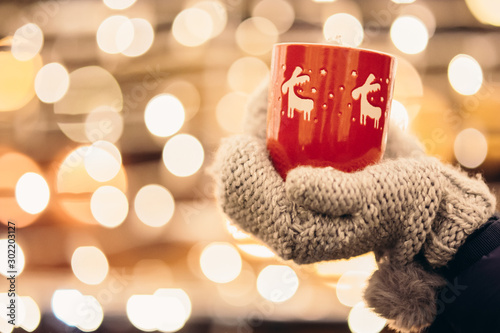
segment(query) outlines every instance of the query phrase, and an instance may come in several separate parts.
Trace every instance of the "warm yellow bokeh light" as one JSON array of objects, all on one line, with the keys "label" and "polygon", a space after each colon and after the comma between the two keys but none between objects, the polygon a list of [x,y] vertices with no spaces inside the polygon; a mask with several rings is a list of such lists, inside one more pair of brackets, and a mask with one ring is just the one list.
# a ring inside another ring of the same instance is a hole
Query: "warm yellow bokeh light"
[{"label": "warm yellow bokeh light", "polygon": [[315,268],[318,275],[324,277],[339,277],[343,274],[349,271],[361,271],[372,272],[377,269],[377,264],[373,252],[369,252],[369,253],[351,258],[347,260],[346,259],[330,261],[326,261],[320,262],[315,264]]},{"label": "warm yellow bokeh light", "polygon": [[372,273],[365,271],[348,271],[341,276],[338,281],[336,285],[336,294],[339,301],[344,305],[352,307],[363,300],[363,292],[366,287],[368,279]]},{"label": "warm yellow bokeh light", "polygon": [[147,128],[152,134],[161,137],[166,137],[175,134],[183,126],[185,118],[185,112],[182,103],[174,96],[170,94],[161,94],[152,98],[148,103],[145,110],[144,117]]},{"label": "warm yellow bokeh light", "polygon": [[252,17],[262,17],[267,19],[271,21],[275,26],[280,34],[281,34],[289,30],[293,23],[295,19],[295,12],[292,5],[288,2],[284,0],[262,0],[256,4],[252,11]]},{"label": "warm yellow bokeh light", "polygon": [[412,121],[416,117],[420,110],[423,102],[423,97],[424,91],[422,79],[416,68],[407,60],[401,57],[397,57],[397,68],[395,80],[393,98],[404,105],[408,113],[409,121]]},{"label": "warm yellow bokeh light", "polygon": [[134,31],[133,39],[128,47],[120,53],[133,58],[141,55],[145,53],[149,50],[153,43],[154,39],[154,30],[150,22],[145,19],[139,18],[134,18],[129,21],[132,23]]},{"label": "warm yellow bokeh light", "polygon": [[479,130],[472,128],[468,128],[461,131],[456,137],[454,143],[454,153],[458,162],[465,167],[470,168],[475,168],[481,165],[484,161],[488,153],[488,142],[486,138]]},{"label": "warm yellow bokeh light", "polygon": [[426,26],[419,18],[408,15],[398,17],[392,24],[390,31],[391,40],[398,49],[403,52],[409,54],[416,54],[422,52],[427,47],[429,36],[429,32]]},{"label": "warm yellow bokeh light", "polygon": [[126,9],[127,8],[133,5],[136,1],[137,0],[103,0],[104,4],[111,9],[120,10]]},{"label": "warm yellow bokeh light", "polygon": [[203,147],[198,139],[188,134],[178,134],[167,141],[164,147],[162,155],[165,166],[171,173],[179,177],[185,177],[190,176],[197,172],[202,166],[204,159],[204,152]]},{"label": "warm yellow bokeh light", "polygon": [[[64,97],[59,101],[54,104],[54,111],[58,125],[65,135],[72,140],[78,142],[89,142],[85,120],[85,116],[93,112],[102,111],[109,111],[120,112],[123,107],[123,97],[121,89],[113,75],[103,68],[98,66],[86,66],[78,69],[70,73],[70,86]],[[99,124],[104,126],[99,127],[95,133],[92,133],[92,141],[104,140],[106,135],[114,130],[107,124]]]},{"label": "warm yellow bokeh light", "polygon": [[35,96],[34,83],[35,77],[42,65],[41,57],[38,55],[27,61],[20,61],[15,58],[11,52],[0,52],[0,111],[11,111],[19,109],[24,106]]},{"label": "warm yellow bokeh light", "polygon": [[131,20],[124,16],[118,15],[110,16],[101,23],[97,31],[96,37],[99,48],[103,51],[110,54],[116,54],[125,51],[131,45],[134,38],[134,26],[131,21]]},{"label": "warm yellow bokeh light", "polygon": [[[15,243],[15,265],[14,269],[8,265],[7,259],[9,258],[8,254],[12,252],[7,249],[9,249],[9,245],[14,244],[7,239],[0,239],[0,254],[4,260],[0,261],[0,272],[3,276],[7,277],[13,274],[19,276],[23,272],[25,265],[25,257],[24,252],[18,242]],[[18,273],[8,273],[14,271]]]},{"label": "warm yellow bokeh light", "polygon": [[237,244],[237,247],[242,251],[252,256],[260,258],[272,258],[276,256],[269,248],[263,245],[259,244]]},{"label": "warm yellow bokeh light", "polygon": [[259,274],[257,280],[257,289],[260,295],[267,300],[276,303],[280,303],[288,300],[294,296],[299,286],[299,280],[294,270],[288,266],[282,265],[267,265]]},{"label": "warm yellow bokeh light", "polygon": [[119,226],[124,221],[128,214],[129,207],[127,198],[124,193],[117,188],[112,186],[102,186],[93,193],[90,203],[93,216],[100,224],[106,227],[113,228]]},{"label": "warm yellow bokeh light", "polygon": [[275,25],[268,19],[260,17],[252,17],[245,20],[239,24],[236,30],[236,41],[238,46],[245,52],[252,55],[263,55],[271,51],[273,46],[278,41],[278,31]]},{"label": "warm yellow bokeh light", "polygon": [[227,12],[226,8],[223,3],[213,0],[206,1],[201,1],[194,4],[192,8],[197,8],[202,10],[209,14],[212,20],[213,25],[212,28],[212,32],[209,38],[213,38],[221,34],[226,26],[227,22]]},{"label": "warm yellow bokeh light", "polygon": [[36,302],[31,297],[27,296],[20,296],[18,299],[23,305],[25,315],[23,320],[19,324],[20,327],[29,332],[33,332],[39,325],[41,318],[41,313],[39,308]]},{"label": "warm yellow bokeh light", "polygon": [[76,327],[82,331],[87,332],[95,331],[101,325],[104,315],[103,310],[101,305],[94,296],[84,295],[76,289],[58,289],[53,293],[51,304],[54,315],[68,326]]},{"label": "warm yellow bokeh light", "polygon": [[191,301],[188,295],[183,289],[177,288],[160,288],[155,291],[153,295],[157,297],[165,297],[167,298],[172,297],[178,299],[181,303],[184,310],[184,316],[185,322],[191,315],[192,310],[192,306]]},{"label": "warm yellow bokeh light", "polygon": [[123,132],[124,126],[124,122],[122,114],[108,107],[102,107],[104,108],[99,108],[92,111],[87,115],[84,126],[85,135],[88,141],[94,142],[102,140],[114,143],[119,140]]},{"label": "warm yellow bokeh light", "polygon": [[225,130],[231,133],[241,133],[243,130],[243,122],[245,109],[248,101],[248,95],[244,93],[238,92],[230,92],[221,98],[216,107],[216,118],[219,125]]},{"label": "warm yellow bokeh light", "polygon": [[44,38],[42,30],[36,24],[32,23],[28,23],[16,30],[13,37],[11,50],[14,57],[18,60],[22,61],[26,61],[31,59],[35,57],[40,51],[42,47],[44,42]]},{"label": "warm yellow bokeh light", "polygon": [[383,330],[386,324],[387,320],[381,317],[376,314],[363,303],[365,302],[358,302],[350,311],[348,317],[348,323],[350,330],[354,333],[377,333]]},{"label": "warm yellow bokeh light", "polygon": [[485,24],[490,24],[496,26],[500,26],[500,2],[497,0],[465,0],[466,3],[469,9],[476,19]]},{"label": "warm yellow bokeh light", "polygon": [[250,93],[254,91],[261,82],[268,78],[269,74],[269,68],[261,59],[254,57],[242,57],[232,63],[228,71],[227,78],[229,85],[233,90],[246,93]]},{"label": "warm yellow bokeh light", "polygon": [[172,25],[172,34],[176,41],[184,46],[193,47],[201,45],[208,41],[212,36],[214,29],[214,23],[210,14],[206,10],[199,8],[189,8],[180,12],[175,18]]},{"label": "warm yellow bokeh light", "polygon": [[323,26],[323,34],[325,39],[329,42],[334,42],[342,45],[354,47],[359,46],[362,42],[364,38],[364,33],[362,25],[356,17],[346,13],[338,13],[328,17]]},{"label": "warm yellow bokeh light", "polygon": [[87,172],[94,180],[101,182],[106,182],[114,178],[119,172],[122,166],[122,159],[121,154],[117,147],[111,143],[106,141],[96,141],[87,149],[84,159],[84,165]]},{"label": "warm yellow bokeh light", "polygon": [[18,181],[15,188],[15,194],[18,205],[25,211],[30,214],[37,214],[43,211],[48,205],[50,198],[50,189],[45,179],[39,174],[32,172],[28,172],[21,176]]},{"label": "warm yellow bokeh light", "polygon": [[483,73],[480,65],[473,57],[463,54],[459,54],[451,60],[448,66],[448,78],[450,83],[454,90],[463,95],[472,95],[478,92],[482,85],[483,81]]},{"label": "warm yellow bokeh light", "polygon": [[160,227],[165,225],[173,216],[175,208],[175,204],[173,196],[167,189],[162,186],[153,184],[151,185],[146,185],[139,190],[135,198],[134,205],[135,212],[140,220],[146,225],[154,227]]},{"label": "warm yellow bokeh light", "polygon": [[36,94],[41,101],[47,103],[54,103],[61,99],[66,93],[69,87],[70,82],[69,75],[65,67],[58,63],[50,63],[43,66],[37,73],[34,84]]},{"label": "warm yellow bokeh light", "polygon": [[399,4],[407,4],[415,2],[415,0],[392,0],[392,2]]},{"label": "warm yellow bokeh light", "polygon": [[228,220],[226,220],[226,228],[227,230],[235,240],[246,240],[251,239],[252,236],[251,236],[243,231],[233,224]]},{"label": "warm yellow bokeh light", "polygon": [[[163,332],[175,332],[181,329],[189,318],[191,303],[188,296],[183,290],[175,289],[159,289],[152,295],[133,295],[128,299],[126,309],[127,316],[131,323],[137,328],[144,331],[150,331],[159,330]],[[186,296],[189,304],[189,309],[186,302]]]},{"label": "warm yellow bokeh light", "polygon": [[0,196],[0,222],[6,225],[9,220],[13,219],[16,223],[16,228],[22,228],[36,221],[40,214],[32,214],[28,213],[20,207],[16,199],[15,193],[15,189],[19,179],[25,174],[31,172],[41,174],[41,169],[32,159],[25,155],[14,151],[8,148],[0,147],[0,191],[5,194]]},{"label": "warm yellow bokeh light", "polygon": [[201,101],[200,93],[197,88],[194,84],[188,81],[184,80],[174,80],[165,87],[164,92],[170,94],[174,96],[181,102],[184,107],[185,117],[185,121],[187,121],[194,117],[199,110]]},{"label": "warm yellow bokeh light", "polygon": [[390,116],[391,122],[400,128],[404,131],[408,128],[409,120],[408,112],[407,111],[404,105],[398,101],[394,99],[392,100],[391,109],[391,114]]},{"label": "warm yellow bokeh light", "polygon": [[91,285],[95,285],[101,283],[107,276],[109,269],[109,265],[105,254],[99,249],[93,246],[84,246],[76,249],[72,255],[71,264],[73,272],[78,279],[84,283]]},{"label": "warm yellow bokeh light", "polygon": [[240,274],[242,267],[242,260],[240,255],[234,246],[228,243],[220,242],[208,244],[203,250],[200,257],[200,266],[203,273],[209,280],[218,283],[227,283],[235,279]]}]

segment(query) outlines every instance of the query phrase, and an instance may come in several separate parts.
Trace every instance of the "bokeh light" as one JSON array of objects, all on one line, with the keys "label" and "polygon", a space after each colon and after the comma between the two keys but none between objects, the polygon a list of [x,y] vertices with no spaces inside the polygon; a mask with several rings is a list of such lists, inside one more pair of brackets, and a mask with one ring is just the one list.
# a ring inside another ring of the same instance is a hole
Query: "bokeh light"
[{"label": "bokeh light", "polygon": [[384,328],[386,323],[386,319],[380,317],[367,307],[363,302],[358,302],[350,311],[348,317],[348,323],[350,330],[354,333],[376,333],[380,332]]},{"label": "bokeh light", "polygon": [[458,162],[465,167],[470,168],[475,168],[481,165],[484,161],[488,153],[488,142],[486,138],[479,130],[472,128],[468,128],[461,131],[456,137],[454,143],[454,153]]},{"label": "bokeh light", "polygon": [[483,81],[483,73],[480,65],[473,57],[463,54],[459,54],[450,61],[448,68],[448,78],[450,83],[454,90],[463,95],[472,95],[478,92],[482,85]]},{"label": "bokeh light", "polygon": [[27,61],[21,61],[16,59],[11,52],[0,52],[0,76],[0,111],[11,111],[19,109],[24,106],[35,96],[34,81],[37,73],[42,66],[41,58],[39,55]]},{"label": "bokeh light", "polygon": [[22,228],[36,221],[40,214],[31,214],[22,209],[19,205],[16,198],[15,189],[19,179],[25,174],[31,172],[41,174],[41,170],[37,164],[32,159],[25,155],[2,147],[0,150],[0,191],[6,194],[1,196],[0,197],[0,222],[6,224],[10,219],[14,219],[17,228]]},{"label": "bokeh light", "polygon": [[175,134],[184,125],[185,115],[184,108],[181,102],[174,96],[170,94],[161,94],[152,98],[148,103],[145,110],[144,117],[147,128],[152,134],[161,137],[166,137]]},{"label": "bokeh light", "polygon": [[143,187],[139,190],[135,198],[134,205],[135,212],[140,220],[146,225],[154,227],[161,227],[170,221],[174,213],[175,207],[175,203],[171,193],[165,188],[159,185],[151,184]]},{"label": "bokeh light", "polygon": [[252,17],[262,17],[267,19],[271,21],[275,26],[280,34],[281,34],[289,30],[293,23],[295,18],[295,11],[290,3],[284,0],[262,0],[256,4],[252,11]]},{"label": "bokeh light", "polygon": [[377,264],[373,252],[369,252],[369,253],[351,258],[346,260],[347,259],[320,262],[315,264],[315,268],[318,275],[326,278],[331,277],[335,277],[339,278],[343,274],[349,271],[361,271],[372,272],[377,269]]},{"label": "bokeh light", "polygon": [[20,296],[18,299],[22,302],[25,312],[25,316],[23,321],[19,323],[20,327],[29,332],[33,332],[39,325],[41,318],[41,313],[39,308],[36,302],[31,297],[27,296]]},{"label": "bokeh light", "polygon": [[162,155],[164,164],[168,171],[179,177],[185,177],[190,176],[197,172],[202,166],[204,159],[204,152],[203,147],[198,139],[188,134],[178,134],[168,140],[164,147]]},{"label": "bokeh light", "polygon": [[163,332],[175,332],[181,329],[189,318],[191,310],[191,303],[188,296],[183,290],[177,289],[159,289],[152,295],[133,295],[128,299],[126,309],[127,315],[131,323],[137,328],[144,331],[150,331],[159,330]]},{"label": "bokeh light", "polygon": [[243,122],[245,109],[248,101],[248,95],[244,93],[238,92],[230,92],[222,97],[219,101],[216,107],[216,119],[219,125],[225,130],[231,133],[241,133],[243,130]]},{"label": "bokeh light", "polygon": [[37,214],[43,211],[48,205],[50,198],[50,189],[45,179],[39,174],[32,172],[28,172],[20,177],[16,185],[15,194],[18,205],[25,211],[30,214]]},{"label": "bokeh light", "polygon": [[250,304],[254,300],[257,293],[255,291],[256,277],[254,272],[251,266],[247,264],[244,264],[241,272],[236,279],[230,282],[223,284],[217,284],[217,290],[219,294],[224,301],[230,305],[235,306],[246,306]]},{"label": "bokeh light", "polygon": [[239,249],[245,253],[258,258],[272,258],[276,256],[273,251],[272,251],[267,247],[265,245],[259,244],[237,244],[238,249]]},{"label": "bokeh light", "polygon": [[91,209],[91,199],[94,192],[100,187],[104,185],[113,186],[126,193],[128,184],[125,170],[122,165],[119,172],[113,179],[105,183],[99,182],[92,178],[86,170],[84,160],[91,146],[81,146],[73,150],[66,155],[60,158],[60,162],[56,163],[57,173],[57,201],[62,209],[61,211],[67,214],[70,219],[66,218],[66,220],[70,221],[74,220],[90,224],[97,224]]},{"label": "bokeh light", "polygon": [[288,266],[282,265],[268,265],[259,274],[257,280],[257,289],[260,295],[265,298],[265,299],[275,303],[280,303],[288,300],[295,295],[299,285],[299,280],[294,270]]},{"label": "bokeh light", "polygon": [[344,305],[352,307],[363,300],[363,291],[367,284],[368,279],[371,275],[370,272],[362,271],[349,271],[341,275],[336,285],[336,294],[339,301]]},{"label": "bokeh light", "polygon": [[429,32],[426,26],[419,18],[409,15],[399,16],[392,24],[390,31],[391,40],[399,50],[407,54],[416,54],[422,52],[427,47],[429,36]]},{"label": "bokeh light", "polygon": [[234,246],[228,243],[220,242],[216,242],[208,245],[202,251],[200,258],[200,264],[203,274],[210,280],[217,283],[227,283],[235,279],[240,274],[242,267],[242,260],[240,255]]},{"label": "bokeh light", "polygon": [[209,14],[211,18],[212,22],[212,32],[209,38],[213,38],[221,34],[226,26],[227,22],[227,12],[226,8],[222,2],[210,0],[208,1],[201,1],[194,4],[192,8],[197,8],[202,10]]},{"label": "bokeh light", "polygon": [[469,9],[476,19],[480,21],[481,23],[488,24],[496,26],[500,26],[500,2],[496,0],[465,0],[466,3]]},{"label": "bokeh light", "polygon": [[17,60],[22,61],[26,61],[31,59],[35,57],[40,51],[42,47],[44,42],[44,38],[42,30],[36,24],[32,23],[27,23],[15,31],[12,41],[12,46],[11,48],[12,54]]},{"label": "bokeh light", "polygon": [[429,40],[434,34],[436,29],[436,21],[435,17],[433,13],[426,5],[422,4],[413,4],[408,6],[404,6],[401,10],[400,14],[401,16],[408,15],[416,17],[420,19],[425,25],[428,31]]},{"label": "bokeh light", "polygon": [[174,19],[172,27],[172,32],[173,36],[177,42],[185,46],[192,47],[200,46],[209,40],[213,34],[214,28],[214,23],[210,14],[206,10],[199,8],[189,8],[180,12]]},{"label": "bokeh light", "polygon": [[182,307],[184,310],[183,317],[187,320],[191,315],[192,310],[192,306],[191,301],[188,295],[183,289],[177,288],[160,288],[155,291],[153,295],[157,297],[172,297],[178,299],[182,305]]},{"label": "bokeh light", "polygon": [[106,141],[95,141],[87,150],[84,159],[84,165],[87,172],[94,180],[101,182],[105,182],[114,178],[120,171],[122,164],[122,159],[121,154],[117,147],[111,143]]},{"label": "bokeh light", "polygon": [[131,20],[124,16],[119,15],[115,15],[107,18],[101,23],[97,31],[96,37],[99,48],[103,51],[110,54],[116,54],[125,51],[129,47],[130,47],[134,38],[134,26],[131,21]]},{"label": "bokeh light", "polygon": [[392,123],[396,125],[404,131],[408,128],[409,120],[408,112],[407,111],[404,105],[398,101],[394,99],[392,100],[391,109],[391,113],[390,118]]},{"label": "bokeh light", "polygon": [[164,89],[164,92],[174,96],[181,102],[184,107],[185,117],[185,121],[187,121],[194,117],[199,110],[201,102],[200,92],[194,84],[188,81],[184,80],[176,79],[168,84]]},{"label": "bokeh light", "polygon": [[136,1],[137,0],[103,0],[104,4],[111,9],[122,10],[127,8],[133,5]]},{"label": "bokeh light", "polygon": [[[85,117],[95,111],[108,111],[120,112],[123,107],[123,98],[120,86],[114,77],[106,70],[98,66],[86,66],[78,69],[70,73],[70,86],[67,92],[63,98],[54,104],[54,111],[58,125],[64,134],[73,141],[80,142],[89,142]],[[106,122],[100,125],[102,127],[92,128],[95,130],[91,134],[93,141],[102,140],[111,133],[114,133],[113,125]]]},{"label": "bokeh light", "polygon": [[[0,274],[7,277],[13,274],[7,272],[12,271],[12,268],[8,267],[8,263],[7,261],[9,250],[8,252],[9,243],[8,239],[0,239],[0,253],[5,260],[0,261]],[[18,276],[23,272],[25,265],[25,257],[24,252],[17,241],[15,244],[15,256],[16,254],[15,271],[17,271],[16,277]]]},{"label": "bokeh light", "polygon": [[93,110],[87,115],[84,126],[84,130],[86,139],[91,142],[102,140],[114,143],[118,141],[122,135],[124,127],[124,122],[122,114],[109,107],[104,107]]},{"label": "bokeh light", "polygon": [[101,325],[104,315],[102,307],[95,297],[88,295],[83,295],[80,291],[73,289],[58,289],[53,294],[51,303],[53,312],[56,317],[67,325],[72,327],[76,327],[85,332],[90,332],[96,330]]},{"label": "bokeh light", "polygon": [[263,55],[271,51],[273,46],[278,41],[278,31],[275,25],[268,19],[261,17],[252,17],[245,20],[239,24],[236,30],[236,41],[238,46],[245,52],[251,55]]},{"label": "bokeh light", "polygon": [[35,78],[34,86],[36,94],[41,101],[47,103],[55,103],[63,97],[69,88],[69,74],[64,66],[58,63],[50,63],[43,66],[38,72]]},{"label": "bokeh light", "polygon": [[117,188],[112,186],[102,186],[96,190],[92,196],[90,203],[93,216],[99,223],[106,227],[113,228],[119,226],[124,221],[128,214],[129,207],[127,198],[124,193]]},{"label": "bokeh light", "polygon": [[145,19],[139,18],[129,19],[134,29],[133,38],[129,46],[120,53],[130,57],[136,57],[141,55],[145,53],[149,50],[153,43],[154,39],[154,30],[150,22]]},{"label": "bokeh light", "polygon": [[421,76],[415,67],[407,60],[401,57],[397,57],[397,68],[394,86],[393,98],[404,105],[408,113],[409,121],[412,121],[417,115],[422,107],[424,90]]},{"label": "bokeh light", "polygon": [[82,246],[75,250],[72,256],[71,265],[73,272],[78,279],[84,283],[91,285],[95,285],[101,283],[107,276],[109,269],[109,265],[105,255],[99,248],[92,246]]},{"label": "bokeh light", "polygon": [[415,0],[392,0],[392,2],[399,4],[409,4],[415,2]]},{"label": "bokeh light", "polygon": [[252,93],[257,87],[261,83],[269,76],[269,68],[263,61],[255,57],[242,57],[232,63],[228,71],[227,78],[229,85],[233,90],[246,93]]},{"label": "bokeh light", "polygon": [[362,25],[356,17],[346,13],[338,13],[328,17],[323,26],[323,34],[325,39],[329,42],[335,42],[341,45],[354,47],[359,46],[362,42],[364,37],[364,33]]}]

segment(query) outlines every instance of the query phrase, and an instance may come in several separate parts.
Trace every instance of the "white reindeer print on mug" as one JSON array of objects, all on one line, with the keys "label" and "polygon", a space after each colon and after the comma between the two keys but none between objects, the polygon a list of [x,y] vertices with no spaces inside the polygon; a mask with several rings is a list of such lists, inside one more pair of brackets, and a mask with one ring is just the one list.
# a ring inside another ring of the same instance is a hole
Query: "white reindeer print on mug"
[{"label": "white reindeer print on mug", "polygon": [[382,88],[379,83],[375,83],[376,78],[374,74],[370,74],[363,85],[353,90],[351,94],[354,100],[361,99],[360,112],[360,123],[366,126],[366,117],[368,116],[374,120],[374,128],[379,128],[379,122],[382,112],[381,108],[374,106],[369,102],[368,97],[368,93],[378,91]]},{"label": "white reindeer print on mug", "polygon": [[306,98],[296,95],[294,88],[296,86],[304,83],[310,81],[310,77],[306,74],[302,75],[298,75],[304,70],[301,67],[297,66],[289,80],[285,81],[282,85],[281,89],[283,94],[288,94],[288,110],[287,114],[288,118],[294,118],[294,110],[299,112],[303,112],[304,116],[304,120],[310,121],[311,113],[314,107],[314,102],[312,99]]}]

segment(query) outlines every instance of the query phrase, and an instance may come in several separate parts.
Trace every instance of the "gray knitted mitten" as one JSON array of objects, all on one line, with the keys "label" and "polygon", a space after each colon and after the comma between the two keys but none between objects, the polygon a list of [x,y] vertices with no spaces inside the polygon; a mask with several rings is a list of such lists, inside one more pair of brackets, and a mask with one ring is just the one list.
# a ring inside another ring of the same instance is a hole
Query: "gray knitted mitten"
[{"label": "gray knitted mitten", "polygon": [[[256,94],[247,111],[247,134],[224,139],[216,158],[217,194],[221,207],[234,223],[262,240],[284,259],[292,259],[298,263],[310,263],[318,261],[347,258],[374,250],[379,259],[391,267],[383,272],[404,272],[422,268],[413,262],[415,255],[422,251],[428,262],[435,268],[445,265],[470,234],[486,221],[494,213],[495,199],[482,180],[470,178],[457,169],[441,164],[438,160],[425,156],[415,139],[393,126],[390,130],[385,158],[381,162],[354,173],[344,173],[331,168],[299,167],[289,172],[285,183],[271,164],[265,142],[265,122],[267,89],[264,85]],[[434,291],[436,280],[428,285],[431,291],[426,301],[429,305],[419,317],[411,313],[422,304],[422,298],[415,307],[404,306],[404,302],[415,302],[408,293],[387,296],[391,289],[374,274],[371,283],[375,288],[368,287],[366,298],[375,311],[395,321],[397,326],[403,330],[430,325],[435,314]],[[426,280],[426,274],[411,272],[403,276],[414,276]],[[392,302],[398,298],[402,302]]]}]

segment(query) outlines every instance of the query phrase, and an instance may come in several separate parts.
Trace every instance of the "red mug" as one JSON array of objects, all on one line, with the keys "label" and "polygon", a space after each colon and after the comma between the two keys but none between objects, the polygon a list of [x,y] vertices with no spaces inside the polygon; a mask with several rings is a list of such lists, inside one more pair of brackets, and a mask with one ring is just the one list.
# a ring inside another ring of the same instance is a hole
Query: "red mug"
[{"label": "red mug", "polygon": [[341,171],[352,172],[378,162],[381,158],[385,149],[394,82],[396,61],[395,57],[387,54],[363,49],[332,45],[313,44],[283,43],[274,45],[271,66],[271,82],[269,90],[267,125],[267,147],[276,169],[284,180],[288,171],[300,165],[308,165],[318,167],[331,166]]}]

